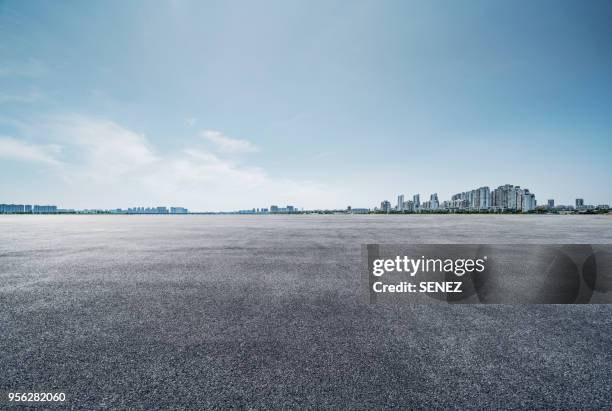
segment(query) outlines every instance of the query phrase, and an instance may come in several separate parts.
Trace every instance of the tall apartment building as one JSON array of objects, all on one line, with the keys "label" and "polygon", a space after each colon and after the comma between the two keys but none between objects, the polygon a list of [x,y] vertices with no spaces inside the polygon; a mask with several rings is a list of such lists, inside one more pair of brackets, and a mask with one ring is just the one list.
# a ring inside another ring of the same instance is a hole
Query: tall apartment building
[{"label": "tall apartment building", "polygon": [[439,202],[437,193],[434,193],[430,195],[430,197],[429,208],[434,210],[439,208]]},{"label": "tall apartment building", "polygon": [[529,211],[535,209],[536,205],[535,195],[527,189],[523,189],[519,186],[515,186],[507,184],[497,188],[490,193],[490,207],[499,210],[522,211]]},{"label": "tall apartment building", "polygon": [[458,193],[452,196],[450,201],[446,203],[448,207],[460,209],[481,210],[486,210],[492,207],[492,203],[491,192],[488,186],[484,186],[479,188],[464,192]]},{"label": "tall apartment building", "polygon": [[413,212],[415,211],[414,204],[414,202],[409,200],[410,201],[405,201],[403,204],[403,209],[404,211]]},{"label": "tall apartment building", "polygon": [[391,209],[391,203],[387,200],[385,200],[381,202],[381,211],[386,212],[388,213]]},{"label": "tall apartment building", "polygon": [[490,208],[491,206],[491,201],[490,190],[488,186],[483,186],[478,189],[478,203],[476,208],[480,209],[481,210],[486,210]]},{"label": "tall apartment building", "polygon": [[521,208],[523,212],[528,212],[534,210],[536,207],[536,201],[535,196],[532,192],[531,194],[528,189],[524,189],[522,193],[522,208]]}]

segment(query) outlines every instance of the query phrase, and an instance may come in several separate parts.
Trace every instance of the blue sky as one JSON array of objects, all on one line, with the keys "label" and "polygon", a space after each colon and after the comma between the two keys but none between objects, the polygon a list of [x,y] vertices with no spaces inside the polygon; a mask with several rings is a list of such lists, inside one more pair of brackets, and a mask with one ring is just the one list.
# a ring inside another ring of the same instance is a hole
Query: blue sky
[{"label": "blue sky", "polygon": [[535,191],[539,204],[552,197],[559,203],[570,203],[582,196],[588,204],[612,203],[611,164],[612,142],[612,1],[287,1],[47,2],[0,1],[0,202],[49,203],[78,208],[180,205],[201,211],[294,204],[300,207],[371,207],[398,195],[439,193],[441,201],[454,193],[484,185],[517,184]]}]

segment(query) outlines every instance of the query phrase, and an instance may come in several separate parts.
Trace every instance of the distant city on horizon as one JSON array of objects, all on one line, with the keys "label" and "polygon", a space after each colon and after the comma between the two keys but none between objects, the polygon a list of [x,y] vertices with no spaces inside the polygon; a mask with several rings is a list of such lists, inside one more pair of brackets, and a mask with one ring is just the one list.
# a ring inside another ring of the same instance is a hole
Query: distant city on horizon
[{"label": "distant city on horizon", "polygon": [[437,193],[430,194],[429,200],[421,202],[420,194],[414,194],[411,200],[405,200],[404,194],[398,194],[395,207],[389,200],[383,200],[379,207],[367,208],[354,208],[349,205],[344,209],[312,209],[306,210],[290,205],[283,207],[272,205],[268,208],[257,208],[229,211],[191,211],[184,207],[168,207],[164,206],[105,209],[65,209],[50,205],[0,204],[0,214],[162,214],[278,214],[323,213],[365,214],[374,213],[381,214],[442,213],[534,213],[538,212],[555,213],[607,213],[611,210],[609,204],[602,204],[596,205],[586,204],[583,198],[576,198],[574,205],[556,205],[554,199],[548,199],[545,204],[538,205],[534,194],[528,188],[506,184],[491,190],[488,186],[484,186],[452,195],[450,200],[446,200],[440,203]]}]

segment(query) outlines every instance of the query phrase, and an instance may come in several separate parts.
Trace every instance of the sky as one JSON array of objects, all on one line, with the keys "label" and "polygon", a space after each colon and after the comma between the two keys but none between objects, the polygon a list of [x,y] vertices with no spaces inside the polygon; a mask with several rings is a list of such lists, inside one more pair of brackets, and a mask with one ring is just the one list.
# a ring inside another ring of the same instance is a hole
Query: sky
[{"label": "sky", "polygon": [[478,187],[514,184],[531,189],[540,205],[551,197],[559,204],[572,204],[578,196],[588,204],[612,203],[611,165],[612,137],[612,1],[452,1],[174,1],[0,1],[0,203],[55,204],[64,208],[123,208],[139,206],[181,206],[200,211],[247,209],[291,204],[301,208],[375,207],[384,199],[395,203],[397,195],[421,193],[421,200],[436,192],[442,202],[453,194]]}]

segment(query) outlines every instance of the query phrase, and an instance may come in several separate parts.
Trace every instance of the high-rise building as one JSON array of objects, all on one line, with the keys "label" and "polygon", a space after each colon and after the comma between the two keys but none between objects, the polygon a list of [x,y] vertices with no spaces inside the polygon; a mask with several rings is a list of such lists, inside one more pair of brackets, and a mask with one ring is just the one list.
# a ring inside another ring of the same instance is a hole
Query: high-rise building
[{"label": "high-rise building", "polygon": [[518,186],[506,185],[506,198],[507,208],[511,210],[517,210],[521,208],[522,204],[522,189]]},{"label": "high-rise building", "polygon": [[500,186],[491,193],[490,206],[496,209],[501,210],[514,210],[521,209],[522,193],[520,186],[514,186],[510,184],[505,184],[507,185]]},{"label": "high-rise building", "polygon": [[476,190],[471,190],[471,191],[467,193],[467,197],[470,210],[471,209],[475,209],[477,208],[478,198],[478,191]]},{"label": "high-rise building", "polygon": [[429,208],[433,210],[435,210],[439,208],[439,202],[437,193],[433,193],[430,197],[430,203]]},{"label": "high-rise building", "polygon": [[270,213],[278,213],[279,209],[277,205],[271,205],[270,208]]},{"label": "high-rise building", "polygon": [[547,208],[552,209],[556,208],[555,207],[555,203],[554,199],[548,199],[547,204]]},{"label": "high-rise building", "polygon": [[522,191],[522,210],[523,212],[527,212],[531,211],[535,209],[537,204],[536,203],[535,195],[532,193],[530,193],[528,189],[526,189]]},{"label": "high-rise building", "polygon": [[523,209],[524,191],[520,189],[516,189],[512,191],[511,192],[511,197],[509,197],[509,209],[517,211],[522,211]]},{"label": "high-rise building", "polygon": [[398,211],[403,211],[404,209],[404,195],[402,194],[400,195],[398,195],[397,200],[397,206],[396,206]]},{"label": "high-rise building", "polygon": [[[490,192],[489,207],[499,211],[503,210],[518,211],[528,211],[535,208],[535,196],[527,189],[523,189],[519,186],[515,186],[507,184],[497,188]],[[486,203],[486,190],[480,194],[484,194]],[[527,204],[527,210],[525,210],[525,204]],[[527,200],[524,199],[528,196]]]},{"label": "high-rise building", "polygon": [[449,206],[450,208],[464,210],[462,209],[466,209],[470,207],[469,201],[469,197],[471,192],[463,192],[455,194],[451,198],[451,200]]},{"label": "high-rise building", "polygon": [[386,212],[388,213],[391,209],[391,203],[387,200],[385,200],[381,202],[381,211]]},{"label": "high-rise building", "polygon": [[575,201],[575,206],[577,209],[580,208],[584,208],[584,200],[581,198],[577,198]]},{"label": "high-rise building", "polygon": [[414,195],[413,196],[413,205],[415,209],[416,210],[417,210],[421,207],[420,198],[420,194],[416,194]]},{"label": "high-rise building", "polygon": [[491,197],[490,190],[488,186],[483,186],[478,189],[478,203],[477,208],[481,210],[486,210],[490,208],[491,206]]}]

